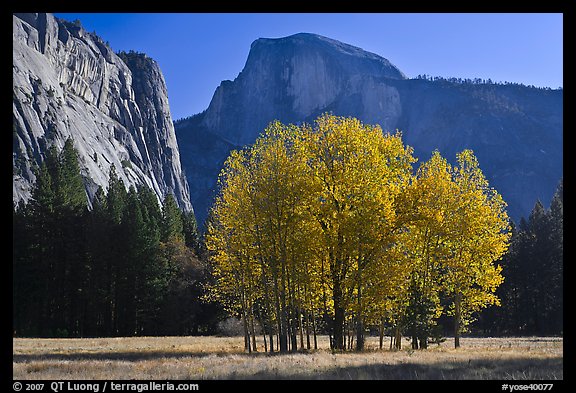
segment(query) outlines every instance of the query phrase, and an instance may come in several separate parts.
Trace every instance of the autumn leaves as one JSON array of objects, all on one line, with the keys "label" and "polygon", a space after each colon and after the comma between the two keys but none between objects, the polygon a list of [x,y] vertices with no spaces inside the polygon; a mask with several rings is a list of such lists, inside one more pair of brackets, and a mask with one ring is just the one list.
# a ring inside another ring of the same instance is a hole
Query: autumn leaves
[{"label": "autumn leaves", "polygon": [[356,119],[322,115],[312,125],[295,126],[273,122],[253,146],[231,153],[219,178],[219,193],[211,211],[207,227],[206,244],[210,254],[215,281],[209,295],[244,320],[246,350],[255,348],[257,323],[261,326],[266,347],[273,351],[275,340],[281,352],[305,347],[311,349],[311,336],[320,330],[329,332],[334,350],[345,350],[345,330],[352,328],[356,333],[356,349],[363,349],[364,332],[369,325],[387,324],[400,333],[408,334],[424,348],[439,316],[444,312],[454,316],[456,335],[471,320],[473,313],[488,305],[499,303],[493,292],[502,281],[501,268],[495,263],[506,250],[509,237],[505,204],[499,194],[489,187],[472,152],[467,150],[457,156],[458,163],[454,168],[437,152],[414,173],[412,149],[404,145],[400,134],[383,133],[380,127],[364,125]]}]

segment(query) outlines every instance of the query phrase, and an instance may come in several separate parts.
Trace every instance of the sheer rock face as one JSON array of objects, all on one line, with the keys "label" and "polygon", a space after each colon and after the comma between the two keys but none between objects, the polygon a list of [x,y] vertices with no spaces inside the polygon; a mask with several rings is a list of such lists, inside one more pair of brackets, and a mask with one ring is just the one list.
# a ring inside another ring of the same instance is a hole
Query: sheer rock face
[{"label": "sheer rock face", "polygon": [[110,168],[114,166],[118,175],[127,186],[145,184],[152,188],[161,201],[167,193],[173,193],[182,209],[191,210],[188,185],[181,168],[179,151],[169,109],[165,81],[157,63],[143,54],[128,54],[122,59],[97,36],[72,23],[62,21],[49,14],[13,14],[13,201],[28,200],[35,178],[33,168],[41,162],[49,146],[56,145],[60,150],[67,138],[72,138],[77,149],[88,196],[92,197],[99,186],[107,187]]},{"label": "sheer rock face", "polygon": [[218,174],[230,150],[253,143],[270,121],[277,119],[286,123],[312,122],[322,112],[331,112],[336,115],[353,116],[368,124],[380,124],[385,131],[402,130],[405,143],[413,147],[420,162],[428,160],[433,150],[438,149],[445,158],[454,163],[456,153],[466,148],[473,149],[491,185],[501,193],[509,205],[508,212],[515,220],[528,215],[536,200],[548,203],[562,175],[563,90],[545,90],[516,85],[457,83],[440,80],[409,79],[386,59],[358,48],[316,35],[302,33],[280,39],[258,39],[252,44],[245,67],[234,81],[223,81],[217,89],[207,110],[190,118],[177,122],[176,128],[183,164],[191,187],[190,193],[200,223],[205,218],[214,195]]},{"label": "sheer rock face", "polygon": [[326,107],[352,96],[360,103],[363,112],[374,121],[386,116],[396,120],[400,114],[398,92],[384,83],[374,87],[374,78],[405,79],[404,75],[385,59],[352,46],[317,35],[300,33],[289,37],[276,39],[258,39],[253,43],[244,69],[234,82],[225,81],[218,87],[202,121],[202,125],[211,130],[221,138],[235,145],[243,145],[253,143],[257,136],[272,119],[278,118],[294,121],[304,120]]}]

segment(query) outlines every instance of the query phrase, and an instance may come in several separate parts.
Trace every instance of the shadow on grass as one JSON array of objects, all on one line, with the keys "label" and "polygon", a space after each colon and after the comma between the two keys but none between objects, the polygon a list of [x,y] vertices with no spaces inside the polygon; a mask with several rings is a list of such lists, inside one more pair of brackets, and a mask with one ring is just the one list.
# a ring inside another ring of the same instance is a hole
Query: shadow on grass
[{"label": "shadow on grass", "polygon": [[[471,358],[463,361],[407,362],[394,364],[380,363],[357,366],[341,366],[335,365],[307,370],[298,369],[286,364],[286,369],[277,370],[265,369],[251,375],[238,374],[236,373],[219,375],[217,379],[263,379],[352,380],[509,380],[550,380],[563,379],[563,357],[537,358],[526,356],[509,359],[477,359]],[[271,356],[283,356],[276,354],[272,355],[260,352],[251,354],[223,352],[174,352],[162,351],[134,352],[103,352],[60,354],[13,354],[14,363],[50,361],[137,361],[165,359],[179,359],[188,357],[199,358],[212,355],[224,357],[232,355],[256,358]]]},{"label": "shadow on grass", "polygon": [[190,357],[199,358],[210,356],[214,356],[223,357],[231,355],[251,358],[283,356],[293,354],[312,354],[316,352],[330,352],[321,350],[300,351],[283,353],[277,352],[272,353],[264,352],[254,352],[250,353],[244,352],[216,351],[163,351],[149,350],[140,351],[136,350],[132,351],[118,351],[113,350],[107,351],[72,352],[68,353],[49,353],[51,352],[28,354],[13,354],[13,362],[15,363],[52,360],[56,361],[60,360],[65,361],[81,360],[90,361],[138,361],[164,359],[178,359]]},{"label": "shadow on grass", "polygon": [[[92,361],[138,361],[164,359],[178,359],[190,357],[204,357],[212,355],[219,356],[239,355],[254,356],[249,354],[228,352],[223,351],[197,352],[185,351],[181,352],[169,351],[121,351],[103,352],[64,353],[49,353],[27,354],[13,354],[13,363],[54,360],[71,361],[77,360]],[[256,356],[267,354],[255,354]]]},{"label": "shadow on grass", "polygon": [[438,362],[425,364],[419,363],[383,364],[376,364],[357,366],[334,367],[317,373],[296,373],[288,375],[273,375],[265,371],[256,374],[249,379],[307,379],[330,380],[554,380],[563,379],[563,358],[559,357],[545,359],[525,357],[526,358],[504,359]]}]

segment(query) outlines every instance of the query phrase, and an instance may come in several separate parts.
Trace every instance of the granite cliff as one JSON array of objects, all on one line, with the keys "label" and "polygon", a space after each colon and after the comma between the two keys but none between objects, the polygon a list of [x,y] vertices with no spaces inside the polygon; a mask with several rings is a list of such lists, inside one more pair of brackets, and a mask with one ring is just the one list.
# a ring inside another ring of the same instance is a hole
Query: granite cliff
[{"label": "granite cliff", "polygon": [[179,150],[168,104],[166,85],[158,64],[146,55],[132,52],[116,54],[100,37],[83,29],[80,25],[57,19],[52,14],[13,14],[13,201],[28,200],[35,177],[33,168],[41,162],[49,146],[55,145],[60,149],[71,136],[78,154],[87,194],[91,198],[99,186],[107,187],[110,168],[115,167],[117,173],[127,186],[145,184],[151,188],[161,201],[167,193],[173,194],[181,208],[192,211],[187,182],[181,167]]},{"label": "granite cliff", "polygon": [[176,132],[195,210],[200,223],[205,218],[213,198],[218,174],[230,150],[252,143],[269,122],[276,119],[286,123],[310,122],[323,112],[331,112],[336,115],[355,116],[365,123],[380,124],[385,131],[402,130],[405,143],[413,147],[420,161],[426,161],[435,148],[450,161],[454,163],[456,153],[466,148],[473,149],[488,179],[509,204],[509,214],[515,219],[528,214],[537,199],[548,204],[562,174],[563,90],[540,89],[514,84],[474,83],[435,78],[408,79],[398,68],[382,57],[353,46],[314,34],[301,33],[292,36],[275,39],[258,39],[251,46],[245,66],[234,81],[223,81],[216,90],[209,106],[204,112],[176,122]]}]

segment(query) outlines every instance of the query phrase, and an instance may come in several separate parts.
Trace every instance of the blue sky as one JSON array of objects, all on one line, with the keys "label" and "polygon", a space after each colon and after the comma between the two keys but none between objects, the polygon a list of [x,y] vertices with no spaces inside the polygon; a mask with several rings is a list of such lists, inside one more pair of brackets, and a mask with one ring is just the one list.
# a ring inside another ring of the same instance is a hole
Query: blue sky
[{"label": "blue sky", "polygon": [[173,120],[189,116],[206,109],[216,88],[222,80],[233,80],[243,68],[252,42],[259,38],[277,38],[301,32],[316,33],[353,45],[387,58],[409,77],[425,74],[444,77],[479,78],[522,83],[529,85],[555,88],[563,86],[563,14],[512,13],[500,14],[417,14],[389,14],[331,13],[323,14],[255,13],[216,14],[124,13],[56,13],[55,15],[67,20],[79,19],[88,31],[95,31],[116,51],[130,49],[148,54],[159,63],[166,80]]}]

